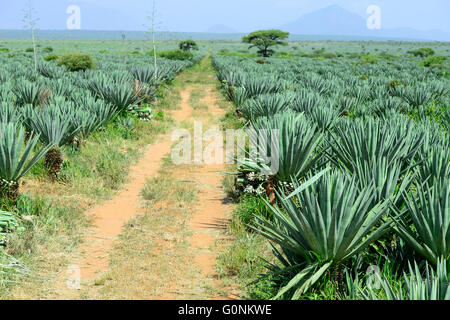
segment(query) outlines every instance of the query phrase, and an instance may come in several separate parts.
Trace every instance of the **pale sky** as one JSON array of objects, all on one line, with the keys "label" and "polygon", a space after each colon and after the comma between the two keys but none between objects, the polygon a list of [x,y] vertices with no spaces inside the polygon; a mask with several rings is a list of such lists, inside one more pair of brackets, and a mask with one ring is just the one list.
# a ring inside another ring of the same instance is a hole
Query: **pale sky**
[{"label": "pale sky", "polygon": [[[222,24],[234,29],[239,32],[246,32],[264,28],[276,28],[284,24],[300,18],[303,14],[308,13],[332,4],[336,4],[363,17],[367,17],[366,9],[369,5],[376,4],[382,9],[383,28],[393,28],[408,27],[420,30],[428,30],[439,29],[450,33],[450,0],[269,0],[156,0],[160,29],[166,31],[201,32],[214,25]],[[68,16],[66,12],[68,6],[74,4],[80,7],[81,13],[81,29],[110,30],[143,30],[143,25],[146,21],[146,13],[152,9],[152,0],[32,0],[33,4],[37,11],[40,18],[37,26],[41,29],[65,29]],[[22,29],[23,8],[28,0],[0,0],[0,29]]]}]

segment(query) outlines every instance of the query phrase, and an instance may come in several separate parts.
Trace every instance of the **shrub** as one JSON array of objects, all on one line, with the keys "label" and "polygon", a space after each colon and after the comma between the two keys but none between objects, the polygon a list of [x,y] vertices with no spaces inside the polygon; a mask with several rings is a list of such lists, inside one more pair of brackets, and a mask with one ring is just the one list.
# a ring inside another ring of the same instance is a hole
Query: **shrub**
[{"label": "shrub", "polygon": [[327,59],[335,58],[337,57],[336,54],[332,53],[325,52],[327,53],[325,53],[321,56]]},{"label": "shrub", "polygon": [[281,52],[278,52],[274,55],[277,57],[288,57],[289,55],[289,53],[284,51],[279,51]]},{"label": "shrub", "polygon": [[51,47],[46,47],[41,51],[45,53],[49,53],[53,52],[53,48]]},{"label": "shrub", "polygon": [[30,47],[26,49],[25,52],[34,52],[34,49]]},{"label": "shrub", "polygon": [[377,62],[377,56],[372,54],[369,54],[365,55],[361,55],[360,57],[361,59],[357,64],[365,65],[363,64],[376,64]]},{"label": "shrub", "polygon": [[43,58],[45,59],[43,60],[48,61],[53,61],[58,59],[60,57],[56,55],[49,55]]},{"label": "shrub", "polygon": [[397,80],[393,80],[389,82],[387,86],[388,89],[392,89],[398,86],[406,86],[408,85],[404,82]]},{"label": "shrub", "polygon": [[422,61],[421,65],[427,67],[440,67],[443,63],[445,61],[445,57],[443,56],[430,56],[423,61]]},{"label": "shrub", "polygon": [[169,50],[167,51],[162,51],[158,52],[158,56],[168,59],[173,60],[192,60],[194,56],[191,52],[187,51],[177,50]]},{"label": "shrub", "polygon": [[74,54],[66,54],[58,58],[57,64],[61,66],[62,65],[66,66],[70,71],[78,71],[82,70],[93,69],[94,67],[94,61],[91,55],[90,54],[76,53]]},{"label": "shrub", "polygon": [[267,220],[272,220],[272,214],[266,203],[262,199],[260,196],[249,194],[245,194],[241,200],[236,209],[236,213],[239,217],[243,224],[247,226],[253,225],[255,216],[258,216]]},{"label": "shrub", "polygon": [[9,51],[9,49],[7,48],[0,48],[0,53],[3,52],[4,53],[8,53]]},{"label": "shrub", "polygon": [[321,55],[325,54],[325,49],[323,48],[319,48],[321,49],[314,49],[313,51],[313,55],[318,56],[323,56]]},{"label": "shrub", "polygon": [[179,49],[185,51],[198,50],[198,46],[196,42],[192,40],[184,40],[179,43]]},{"label": "shrub", "polygon": [[434,50],[430,48],[420,48],[416,50],[409,51],[407,52],[417,57],[422,57],[422,58],[431,56],[435,54]]}]

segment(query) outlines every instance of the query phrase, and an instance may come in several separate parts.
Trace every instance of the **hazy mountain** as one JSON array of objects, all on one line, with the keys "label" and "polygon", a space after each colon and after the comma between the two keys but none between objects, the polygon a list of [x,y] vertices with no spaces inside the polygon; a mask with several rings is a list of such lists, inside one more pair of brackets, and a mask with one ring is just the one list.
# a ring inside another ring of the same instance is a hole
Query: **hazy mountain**
[{"label": "hazy mountain", "polygon": [[303,15],[300,19],[282,26],[282,30],[286,30],[293,34],[315,34],[338,35],[350,35],[361,34],[366,29],[366,22],[362,17],[354,13],[352,13],[336,5],[333,5],[314,12]]},{"label": "hazy mountain", "polygon": [[206,30],[204,31],[207,33],[219,33],[225,34],[236,33],[238,32],[234,29],[225,25],[219,24],[212,26]]},{"label": "hazy mountain", "polygon": [[367,29],[366,20],[359,15],[346,10],[339,6],[335,5],[331,5],[322,9],[304,15],[297,20],[281,26],[281,29],[288,31],[292,34],[301,35],[325,35],[346,36],[369,37],[378,37],[386,39],[434,40],[439,41],[450,41],[450,34],[439,30],[424,31],[420,31],[409,28],[371,30]]},{"label": "hazy mountain", "polygon": [[418,39],[440,41],[450,41],[450,33],[445,32],[441,30],[429,30],[427,31],[417,30],[410,28],[398,28],[394,29],[390,29],[372,30],[367,33],[370,35],[382,37],[400,38],[411,39]]}]

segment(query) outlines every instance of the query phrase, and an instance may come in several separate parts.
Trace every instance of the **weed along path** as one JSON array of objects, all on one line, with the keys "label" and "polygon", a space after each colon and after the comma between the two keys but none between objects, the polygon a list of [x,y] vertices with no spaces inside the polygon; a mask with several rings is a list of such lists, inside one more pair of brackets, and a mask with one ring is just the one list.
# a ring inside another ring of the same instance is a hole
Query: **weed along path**
[{"label": "weed along path", "polygon": [[[93,218],[93,228],[86,236],[77,256],[70,264],[78,269],[81,280],[79,288],[67,287],[68,276],[63,270],[52,298],[103,299],[217,299],[229,297],[228,291],[221,286],[216,269],[216,260],[232,208],[225,200],[226,196],[222,186],[225,164],[208,164],[201,162],[189,164],[175,165],[170,158],[171,150],[181,141],[173,141],[169,133],[160,138],[156,144],[148,146],[143,157],[131,170],[127,184],[113,199],[86,213]],[[218,82],[214,78],[210,58],[206,57],[198,64],[179,75],[170,89],[177,94],[176,109],[171,106],[170,115],[174,121],[174,127],[194,135],[194,125],[200,123],[204,131],[213,128],[219,130],[219,121],[226,111],[224,107],[227,103],[217,89]],[[195,151],[192,142],[191,151]]]},{"label": "weed along path", "polygon": [[80,261],[76,261],[72,264],[80,266],[80,271],[81,279],[92,279],[97,277],[99,272],[107,270],[109,263],[109,259],[108,254],[111,249],[113,242],[121,232],[124,225],[131,217],[143,212],[142,206],[140,204],[140,193],[145,184],[146,178],[151,177],[157,174],[162,159],[170,150],[170,137],[164,136],[159,142],[148,147],[144,155],[137,165],[132,168],[129,178],[129,182],[119,194],[113,199],[102,206],[93,209],[87,214],[93,218],[94,228],[85,241],[81,248],[83,255]]}]

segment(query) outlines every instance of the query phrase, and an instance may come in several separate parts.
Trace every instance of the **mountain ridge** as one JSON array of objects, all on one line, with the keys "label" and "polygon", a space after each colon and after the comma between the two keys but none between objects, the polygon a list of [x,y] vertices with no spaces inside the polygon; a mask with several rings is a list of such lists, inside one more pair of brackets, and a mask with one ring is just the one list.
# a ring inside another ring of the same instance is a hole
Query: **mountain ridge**
[{"label": "mountain ridge", "polygon": [[363,36],[373,37],[401,39],[443,41],[450,41],[450,34],[441,30],[417,30],[408,27],[387,29],[373,30],[368,29],[364,18],[357,14],[349,11],[337,5],[331,5],[303,15],[298,19],[280,26],[281,29],[296,35],[325,35],[348,36],[365,37]]}]

